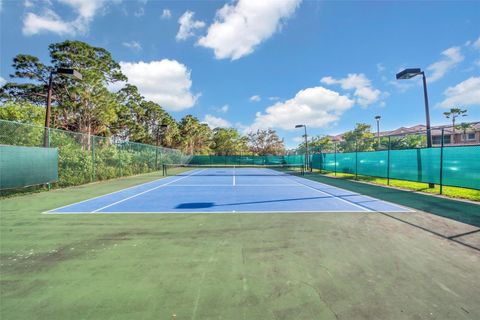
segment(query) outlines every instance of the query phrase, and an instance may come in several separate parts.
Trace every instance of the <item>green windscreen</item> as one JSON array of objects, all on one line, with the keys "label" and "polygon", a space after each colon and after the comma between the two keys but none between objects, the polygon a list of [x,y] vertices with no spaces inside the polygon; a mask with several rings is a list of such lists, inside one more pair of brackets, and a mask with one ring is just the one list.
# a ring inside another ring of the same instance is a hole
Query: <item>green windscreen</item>
[{"label": "green windscreen", "polygon": [[54,148],[44,148],[16,146],[0,145],[0,189],[9,189],[37,185],[58,181],[58,149]]},{"label": "green windscreen", "polygon": [[390,178],[397,179],[406,180],[429,183],[440,183],[440,148],[427,148],[423,149],[392,150],[390,150]]},{"label": "green windscreen", "polygon": [[444,147],[442,156],[442,148],[425,148],[383,151],[340,153],[315,154],[311,156],[311,166],[316,169],[369,176],[439,184],[476,189],[480,189],[480,146],[460,146],[456,147]]},{"label": "green windscreen", "polygon": [[189,164],[194,165],[264,165],[299,164],[303,164],[305,160],[305,155],[268,156],[249,156],[245,155],[235,156],[204,156],[200,155],[198,156],[194,156],[190,159]]},{"label": "green windscreen", "polygon": [[476,189],[480,189],[480,146],[468,146],[464,147],[454,147],[444,148],[443,159],[443,182],[445,185],[460,186]]}]

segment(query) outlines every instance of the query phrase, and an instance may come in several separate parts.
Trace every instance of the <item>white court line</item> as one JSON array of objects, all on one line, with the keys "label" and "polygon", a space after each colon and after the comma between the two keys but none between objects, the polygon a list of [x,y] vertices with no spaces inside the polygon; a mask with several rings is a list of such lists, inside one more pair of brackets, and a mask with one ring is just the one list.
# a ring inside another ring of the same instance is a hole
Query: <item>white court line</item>
[{"label": "white court line", "polygon": [[158,181],[165,181],[172,177],[163,177],[158,179],[144,183],[119,190],[108,193],[91,198],[77,202],[52,209],[42,213],[49,213],[53,211],[61,209],[69,206],[76,205],[82,203],[99,198],[117,193],[118,193],[131,189],[143,186],[148,184],[152,184]]},{"label": "white court line", "polygon": [[[323,211],[315,210],[307,211],[309,210],[295,211],[296,210],[288,211],[281,210],[263,211],[237,211],[231,210],[233,211],[157,211],[149,211],[145,212],[141,211],[137,212],[136,211],[126,212],[95,212],[96,214],[102,214],[106,215],[111,214],[153,214],[151,215],[160,214],[229,214],[236,213],[234,214],[245,213],[279,213],[283,214],[288,213],[352,213],[365,213],[364,210],[359,211],[352,210],[348,211],[342,210],[333,210]],[[61,215],[68,214],[76,215],[85,214],[90,214],[95,213],[93,212],[53,212],[47,214],[55,214]],[[387,213],[398,213],[404,211],[384,211]],[[375,213],[373,210],[371,213]]]},{"label": "white court line", "polygon": [[199,173],[206,170],[207,169],[202,169],[204,170],[196,171],[190,174],[177,179],[167,183],[147,190],[134,195],[123,199],[108,205],[92,211],[92,213],[95,213],[99,211],[112,206],[123,202],[149,192],[160,188],[168,185],[177,181],[182,180],[191,176],[197,173]]},{"label": "white court line", "polygon": [[233,186],[237,185],[236,184],[236,178],[235,167],[233,167]]},{"label": "white court line", "polygon": [[363,206],[359,205],[355,203],[342,198],[326,192],[320,190],[307,185],[303,184],[299,182],[298,184],[303,186],[312,190],[314,190],[323,194],[328,195],[333,198],[344,202],[359,208],[363,209],[364,211],[371,212],[377,212],[374,210],[372,210]]},{"label": "white court line", "polygon": [[170,185],[166,186],[169,188],[176,187],[233,187],[231,186],[240,187],[291,187],[298,186],[298,184],[239,184],[235,183],[235,185],[227,184],[213,184],[209,185],[205,184],[184,184]]},{"label": "white court line", "polygon": [[[315,191],[331,197],[338,200],[349,204],[361,209],[365,212],[376,212],[376,211],[357,204],[355,203],[342,198],[334,195],[330,193],[322,191],[297,181],[293,180],[293,181],[299,185]],[[289,179],[282,175],[277,175],[289,181],[292,181],[292,179]],[[311,181],[313,180],[308,180]]]},{"label": "white court line", "polygon": [[375,211],[378,212],[414,212],[416,211],[412,209],[405,206],[401,205],[388,201],[380,199],[375,198],[370,196],[358,193],[353,192],[342,188],[336,187],[320,182],[314,180],[306,179],[305,177],[306,180],[311,181],[320,185],[325,186],[331,189],[335,189],[345,191],[351,194],[352,195],[359,196],[375,200],[375,201],[389,204],[393,206],[401,208],[407,211]]}]

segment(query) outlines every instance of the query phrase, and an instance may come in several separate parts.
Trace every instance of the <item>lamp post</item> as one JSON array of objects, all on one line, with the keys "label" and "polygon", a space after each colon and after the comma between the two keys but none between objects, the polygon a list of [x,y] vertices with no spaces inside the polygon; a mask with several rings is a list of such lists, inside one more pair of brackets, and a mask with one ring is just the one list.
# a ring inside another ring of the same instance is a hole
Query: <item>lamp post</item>
[{"label": "lamp post", "polygon": [[[427,147],[430,148],[432,147],[431,129],[430,122],[429,104],[428,99],[427,86],[426,81],[425,72],[418,68],[408,68],[396,74],[396,79],[399,80],[410,79],[418,75],[422,75],[424,95],[424,99],[426,119],[427,141]],[[429,187],[432,188],[434,187],[434,183],[429,183]]]},{"label": "lamp post", "polygon": [[305,161],[306,169],[309,169],[310,167],[310,163],[308,146],[308,142],[307,129],[306,125],[302,124],[298,124],[300,125],[296,125],[295,128],[304,128],[305,148],[306,148],[305,155]]},{"label": "lamp post", "polygon": [[422,75],[424,94],[424,99],[426,118],[427,141],[427,147],[432,147],[430,120],[429,105],[428,100],[427,87],[425,73],[419,68],[410,68],[402,71],[396,74],[396,79],[399,80],[409,79],[413,77],[418,75]]},{"label": "lamp post", "polygon": [[382,116],[379,115],[375,116],[375,118],[377,125],[377,137],[378,149],[380,149],[380,121],[381,117]]},{"label": "lamp post", "polygon": [[44,148],[49,146],[49,132],[51,112],[51,105],[53,89],[53,79],[55,74],[57,74],[70,78],[78,80],[82,80],[82,75],[77,71],[73,69],[63,68],[58,68],[54,71],[51,71],[49,77],[47,97],[47,104],[45,120],[44,144]]}]

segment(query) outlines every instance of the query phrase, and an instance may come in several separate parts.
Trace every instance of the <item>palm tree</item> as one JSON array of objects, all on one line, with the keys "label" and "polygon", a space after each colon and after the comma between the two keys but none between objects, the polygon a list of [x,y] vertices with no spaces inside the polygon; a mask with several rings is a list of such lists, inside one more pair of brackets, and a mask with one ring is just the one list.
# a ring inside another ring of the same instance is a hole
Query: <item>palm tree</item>
[{"label": "palm tree", "polygon": [[464,117],[468,115],[466,113],[467,111],[468,110],[463,110],[460,108],[451,108],[450,111],[446,112],[443,113],[447,119],[451,118],[452,120],[453,136],[452,143],[455,143],[455,124],[456,118],[460,116]]},{"label": "palm tree", "polygon": [[472,125],[469,123],[462,122],[461,124],[457,126],[458,129],[463,131],[464,137],[466,137],[466,131],[471,128],[472,128]]}]

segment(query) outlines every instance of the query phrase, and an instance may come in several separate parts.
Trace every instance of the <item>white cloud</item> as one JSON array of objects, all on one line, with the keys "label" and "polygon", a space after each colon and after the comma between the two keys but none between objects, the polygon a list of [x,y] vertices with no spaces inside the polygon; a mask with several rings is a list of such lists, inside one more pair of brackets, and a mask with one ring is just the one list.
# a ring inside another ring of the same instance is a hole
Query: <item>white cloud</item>
[{"label": "white cloud", "polygon": [[480,37],[473,43],[473,47],[480,50]]},{"label": "white cloud", "polygon": [[463,107],[464,106],[473,106],[475,105],[480,106],[480,77],[470,77],[470,78],[452,87],[447,88],[443,94],[447,97],[439,105],[440,107],[445,108],[451,108],[457,106]]},{"label": "white cloud", "polygon": [[[76,19],[69,21],[64,20],[55,12],[47,7],[52,5],[50,2],[46,2],[46,6],[41,10],[41,13],[28,12],[24,17],[22,30],[23,34],[29,36],[45,32],[50,32],[62,35],[69,35],[84,34],[88,31],[89,25],[97,12],[105,6],[110,1],[102,0],[59,0],[57,1],[70,7],[77,15]],[[24,4],[27,8],[31,2],[25,2]]]},{"label": "white cloud", "polygon": [[261,97],[258,95],[254,95],[252,96],[248,99],[252,102],[257,102],[261,101]]},{"label": "white cloud", "polygon": [[3,86],[6,82],[6,80],[4,78],[0,76],[0,86]]},{"label": "white cloud", "polygon": [[304,143],[305,140],[304,137],[296,136],[291,139],[291,140],[297,143]]},{"label": "white cloud", "polygon": [[23,26],[22,30],[23,34],[28,36],[33,35],[44,32],[52,32],[60,35],[73,34],[75,33],[73,26],[69,23],[62,20],[56,13],[49,9],[45,9],[42,15],[37,15],[33,13],[27,13],[23,21]]},{"label": "white cloud", "polygon": [[272,101],[276,101],[280,99],[279,97],[275,96],[270,96],[272,97],[268,97],[268,100]]},{"label": "white cloud", "polygon": [[24,3],[24,7],[26,8],[30,8],[34,6],[34,4],[29,0],[25,0]]},{"label": "white cloud", "polygon": [[296,124],[307,124],[307,126],[316,128],[327,127],[338,120],[344,112],[353,106],[354,101],[345,96],[340,95],[339,93],[322,87],[313,87],[299,91],[294,98],[281,102],[276,103],[265,110],[265,113],[257,112],[255,121],[246,131],[271,128],[281,128],[287,130],[293,130]]},{"label": "white cloud", "polygon": [[444,58],[432,64],[427,68],[431,73],[427,78],[429,82],[433,82],[438,80],[442,78],[448,71],[464,60],[464,56],[462,55],[459,47],[452,47],[443,51],[442,54]]},{"label": "white cloud", "polygon": [[212,129],[219,127],[223,128],[230,127],[231,127],[231,123],[228,121],[222,118],[213,116],[214,115],[206,114],[203,120],[204,124],[205,123]]},{"label": "white cloud", "polygon": [[405,92],[414,86],[415,82],[416,81],[408,81],[390,80],[392,81],[388,81],[388,84],[394,87],[400,92],[404,93]]},{"label": "white cloud", "polygon": [[123,42],[122,45],[128,48],[134,50],[132,51],[138,52],[142,50],[142,48],[141,44],[136,41],[131,41],[129,42]]},{"label": "white cloud", "polygon": [[82,17],[86,18],[90,18],[94,16],[98,10],[102,8],[106,3],[108,1],[102,0],[57,0],[60,2],[70,6]]},{"label": "white cloud", "polygon": [[219,111],[217,112],[221,112],[224,113],[228,112],[229,108],[229,106],[230,105],[226,104],[217,110]]},{"label": "white cloud", "polygon": [[194,12],[188,11],[187,11],[177,20],[180,25],[176,38],[178,41],[183,40],[185,40],[195,35],[195,30],[198,29],[205,27],[205,22],[197,20],[193,20]]},{"label": "white cloud", "polygon": [[386,68],[385,67],[382,63],[378,63],[376,64],[377,70],[380,74],[381,73],[384,71],[385,71]]},{"label": "white cloud", "polygon": [[198,45],[213,49],[216,59],[227,59],[236,60],[253,52],[258,45],[272,36],[279,29],[284,21],[293,15],[302,0],[264,0],[260,1],[256,0],[240,0],[235,4],[225,4],[222,8],[217,11],[214,23],[209,26],[207,34],[198,40]]},{"label": "white cloud", "polygon": [[381,91],[372,87],[371,82],[364,74],[348,74],[347,78],[339,79],[335,79],[330,76],[322,78],[321,82],[328,85],[339,84],[345,90],[350,90],[355,89],[354,94],[356,98],[356,102],[363,107],[367,107],[369,105],[378,101],[381,95]]},{"label": "white cloud", "polygon": [[191,91],[192,82],[190,78],[190,70],[184,65],[174,60],[163,59],[159,61],[144,62],[142,61],[136,63],[128,62],[120,62],[121,70],[128,78],[130,83],[137,86],[140,92],[146,99],[158,103],[167,110],[174,111],[178,111],[190,108],[194,106],[200,94],[193,94]]},{"label": "white cloud", "polygon": [[170,19],[171,17],[171,11],[168,9],[163,9],[162,15],[161,18],[164,19]]}]

